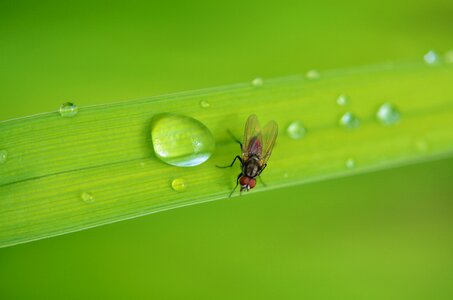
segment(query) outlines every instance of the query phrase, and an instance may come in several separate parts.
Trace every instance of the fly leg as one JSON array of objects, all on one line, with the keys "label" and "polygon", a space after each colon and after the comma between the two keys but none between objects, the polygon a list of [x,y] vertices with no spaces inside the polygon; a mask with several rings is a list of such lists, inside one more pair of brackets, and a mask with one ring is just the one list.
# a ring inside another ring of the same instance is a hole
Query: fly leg
[{"label": "fly leg", "polygon": [[[237,177],[236,184],[234,188],[231,192],[229,196],[230,199],[232,195],[233,194],[239,184],[239,181],[242,175],[242,173],[240,173]],[[242,193],[242,188],[241,191]]]},{"label": "fly leg", "polygon": [[[232,167],[237,159],[240,161],[242,167],[243,163],[243,161],[241,157],[238,155],[237,155],[229,166],[216,166],[219,168],[225,168]],[[242,171],[237,177],[236,184],[234,188],[229,195],[229,199],[232,196],[239,184],[240,179],[242,175]],[[242,152],[242,144],[234,135],[230,130],[227,130],[227,131],[234,141],[238,143],[239,144],[241,149],[241,154]],[[241,191],[242,193],[242,189],[241,187]]]},{"label": "fly leg", "polygon": [[266,187],[267,187],[267,184],[262,180],[261,176],[258,176],[258,178],[263,186]]},{"label": "fly leg", "polygon": [[267,164],[265,164],[259,171],[258,176],[260,176],[260,175],[264,170],[267,166]]},{"label": "fly leg", "polygon": [[258,178],[263,186],[266,187],[267,185],[262,179],[260,174],[261,174],[264,169],[266,168],[267,164],[265,164],[261,169],[258,175]]},{"label": "fly leg", "polygon": [[242,159],[238,154],[234,159],[230,165],[224,166],[220,166],[216,165],[216,167],[221,168],[227,168],[232,167],[237,159],[239,159],[240,163],[241,161],[241,166],[243,163]]},{"label": "fly leg", "polygon": [[242,152],[242,146],[243,148],[242,144],[234,135],[230,130],[227,130],[227,131],[235,142],[237,142],[240,146]]}]

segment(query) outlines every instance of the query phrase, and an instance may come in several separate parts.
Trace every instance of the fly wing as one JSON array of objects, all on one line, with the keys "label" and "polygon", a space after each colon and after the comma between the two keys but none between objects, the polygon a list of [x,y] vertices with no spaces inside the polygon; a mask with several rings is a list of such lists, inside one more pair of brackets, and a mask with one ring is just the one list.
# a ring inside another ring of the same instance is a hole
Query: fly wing
[{"label": "fly wing", "polygon": [[272,152],[278,133],[278,126],[276,122],[274,121],[269,121],[263,129],[261,134],[262,136],[262,155],[260,161],[261,165],[265,165],[269,158]]},{"label": "fly wing", "polygon": [[244,133],[244,139],[242,145],[242,157],[245,161],[251,154],[255,154],[261,157],[262,151],[262,136],[260,132],[260,128],[257,116],[253,114],[248,117],[246,123]]}]

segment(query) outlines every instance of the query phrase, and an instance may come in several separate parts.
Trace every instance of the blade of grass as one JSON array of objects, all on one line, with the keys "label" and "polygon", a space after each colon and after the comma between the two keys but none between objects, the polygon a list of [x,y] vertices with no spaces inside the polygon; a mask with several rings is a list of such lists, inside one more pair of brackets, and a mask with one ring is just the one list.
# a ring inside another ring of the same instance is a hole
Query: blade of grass
[{"label": "blade of grass", "polygon": [[[245,119],[252,113],[257,114],[263,123],[273,118],[280,126],[280,134],[268,167],[263,174],[268,187],[258,186],[253,193],[325,178],[351,174],[450,155],[453,151],[453,65],[430,66],[414,63],[325,72],[317,79],[294,76],[264,81],[262,85],[249,83],[176,94],[135,101],[80,108],[78,114],[72,118],[63,118],[56,112],[0,122],[0,150],[7,150],[7,159],[0,167],[0,247],[7,246],[79,230],[185,205],[226,198],[234,185],[239,168],[219,169],[214,166],[228,164],[239,152],[238,146],[227,133],[227,128],[241,138]],[[150,136],[151,117],[162,112],[178,113],[198,119],[213,132],[217,145],[216,151],[209,161],[197,167],[182,168],[165,165],[154,156]],[[376,121],[376,111],[385,101],[394,104],[401,113],[401,120],[395,124],[386,126]],[[303,138],[293,139],[284,132],[290,123],[297,120],[303,123],[307,131]],[[339,118],[348,111],[360,119],[360,127],[349,130],[339,125]],[[186,189],[179,193],[171,188],[171,181],[176,178],[185,179]],[[348,103],[339,106],[335,101],[340,94],[348,95]]]}]

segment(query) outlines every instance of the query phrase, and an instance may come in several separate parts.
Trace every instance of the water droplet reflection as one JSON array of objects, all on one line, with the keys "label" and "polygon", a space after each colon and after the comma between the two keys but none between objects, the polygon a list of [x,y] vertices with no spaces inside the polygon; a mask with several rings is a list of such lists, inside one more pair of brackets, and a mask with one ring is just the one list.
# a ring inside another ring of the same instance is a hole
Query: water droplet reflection
[{"label": "water droplet reflection", "polygon": [[304,137],[306,133],[306,129],[301,121],[294,121],[290,123],[286,130],[289,137],[293,139],[300,139]]},{"label": "water droplet reflection", "polygon": [[8,152],[5,150],[0,150],[0,164],[5,163],[7,159]]},{"label": "water droplet reflection", "polygon": [[205,100],[201,100],[203,101],[200,101],[200,106],[203,108],[209,108],[211,106],[209,102]]},{"label": "water droplet reflection", "polygon": [[263,79],[258,77],[258,78],[253,79],[252,81],[252,85],[257,87],[262,86],[263,86],[264,82]]},{"label": "water droplet reflection", "polygon": [[449,50],[451,51],[446,52],[445,57],[445,61],[448,63],[453,63],[453,50]]},{"label": "water droplet reflection", "polygon": [[343,94],[341,95],[339,95],[336,101],[336,103],[340,106],[346,106],[348,104],[349,100],[347,96]]},{"label": "water droplet reflection", "polygon": [[198,165],[208,160],[214,151],[215,147],[215,143],[213,135],[205,125],[199,121],[193,118],[185,116],[172,114],[159,114],[154,117],[152,121],[151,132],[151,139],[156,156],[164,162],[174,166],[189,167]]},{"label": "water droplet reflection", "polygon": [[440,63],[440,59],[438,54],[435,51],[431,50],[425,54],[424,57],[424,61],[429,65],[435,65]]},{"label": "water droplet reflection", "polygon": [[357,128],[360,126],[360,121],[354,114],[350,112],[347,112],[341,116],[340,121],[340,125],[348,129],[352,129]]},{"label": "water droplet reflection", "polygon": [[428,149],[428,144],[426,140],[422,138],[416,140],[415,145],[418,151],[423,152],[427,151]]},{"label": "water droplet reflection", "polygon": [[88,203],[93,203],[95,200],[95,198],[93,194],[89,192],[84,192],[81,194],[81,198],[83,202]]},{"label": "water droplet reflection", "polygon": [[78,112],[78,108],[75,104],[70,102],[66,102],[61,105],[59,111],[61,116],[64,117],[74,117]]},{"label": "water droplet reflection", "polygon": [[354,159],[350,158],[346,160],[345,165],[348,169],[353,169],[355,167],[356,163]]},{"label": "water droplet reflection", "polygon": [[171,183],[171,186],[174,191],[181,192],[186,190],[186,185],[185,180],[181,178],[176,178],[178,179],[173,179]]},{"label": "water droplet reflection", "polygon": [[320,73],[316,70],[309,70],[306,74],[306,78],[310,80],[316,80],[320,79]]},{"label": "water droplet reflection", "polygon": [[378,109],[378,110],[376,114],[377,119],[383,124],[386,125],[391,125],[395,124],[399,122],[401,118],[401,114],[397,108],[393,105],[392,104],[387,102],[387,103],[382,104]]}]

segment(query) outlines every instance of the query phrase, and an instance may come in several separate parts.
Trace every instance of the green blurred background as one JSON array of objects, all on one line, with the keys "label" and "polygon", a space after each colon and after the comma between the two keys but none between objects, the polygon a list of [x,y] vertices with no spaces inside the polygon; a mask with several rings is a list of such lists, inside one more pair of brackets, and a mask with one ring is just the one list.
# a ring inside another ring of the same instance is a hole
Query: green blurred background
[{"label": "green blurred background", "polygon": [[[453,295],[453,212],[451,176],[453,172],[453,158],[263,193],[250,193],[243,197],[186,207],[67,235],[8,248],[0,249],[0,299],[414,299],[451,299]],[[0,120],[55,110],[65,101],[72,101],[81,106],[146,97],[166,93],[248,81],[258,76],[271,77],[305,72],[310,69],[324,70],[394,61],[421,59],[428,50],[434,49],[442,53],[453,48],[453,2],[445,0],[401,2],[385,0],[381,1],[318,2],[288,1],[172,1],[157,3],[146,1],[109,1],[65,3],[58,1],[0,1]]]}]

